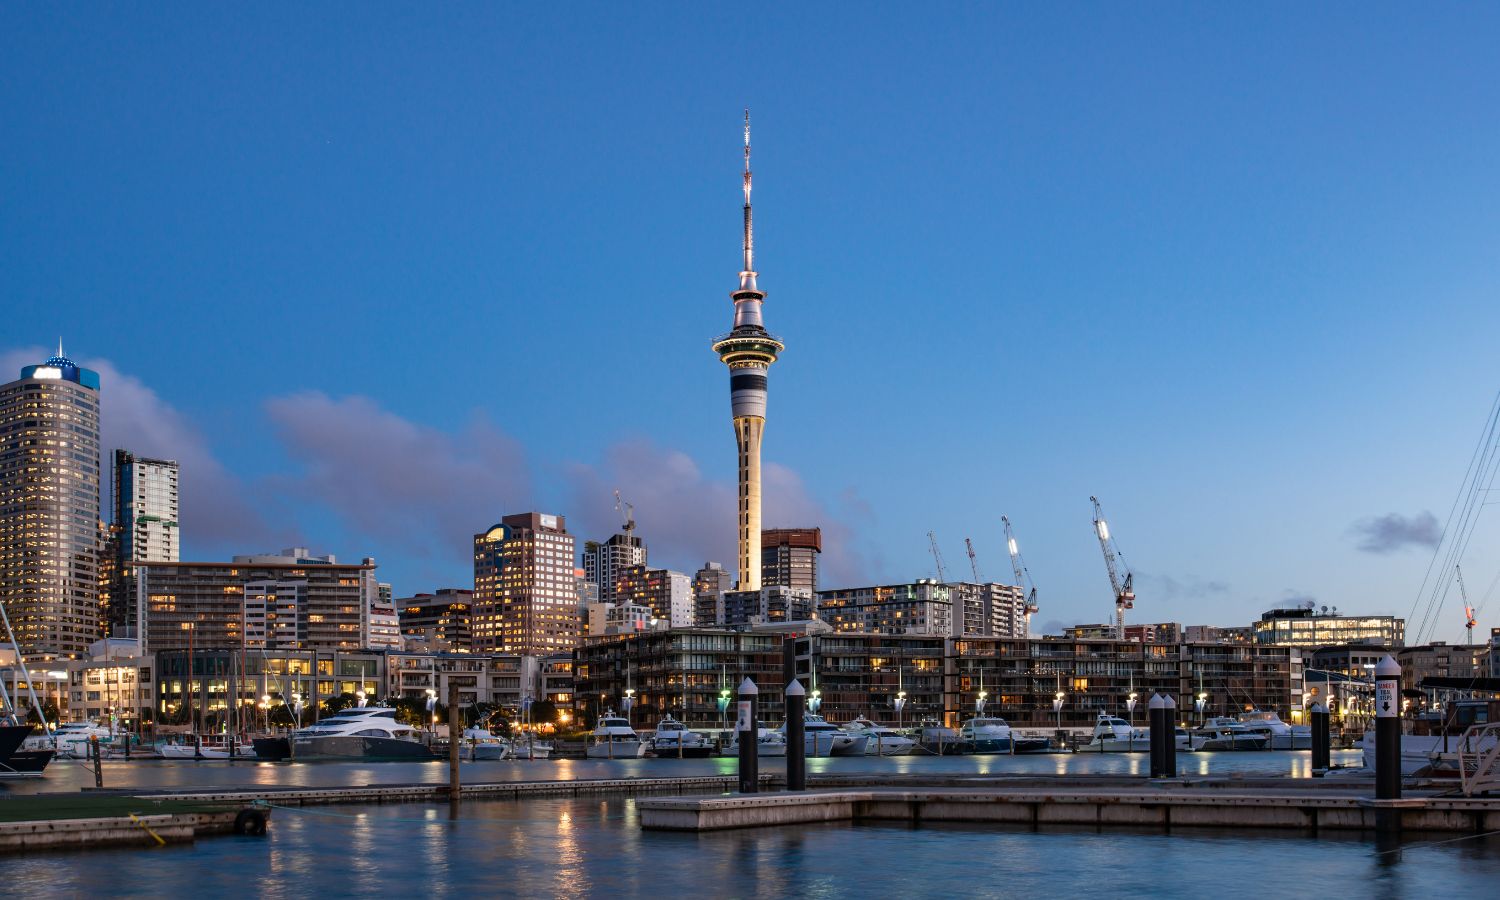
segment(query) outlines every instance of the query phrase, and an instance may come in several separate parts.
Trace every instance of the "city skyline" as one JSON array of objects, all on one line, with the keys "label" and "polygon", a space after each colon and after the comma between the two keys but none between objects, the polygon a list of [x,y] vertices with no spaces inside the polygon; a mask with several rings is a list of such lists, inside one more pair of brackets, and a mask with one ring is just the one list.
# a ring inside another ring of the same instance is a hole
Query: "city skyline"
[{"label": "city skyline", "polygon": [[[506,515],[538,510],[567,516],[580,540],[614,533],[613,489],[633,503],[655,564],[690,573],[708,559],[734,564],[734,472],[724,448],[720,364],[704,358],[702,338],[722,329],[723,278],[738,239],[730,181],[740,109],[755,109],[771,314],[794,350],[777,364],[777,423],[766,440],[766,527],[824,527],[826,584],[846,588],[932,575],[925,532],[936,531],[952,577],[972,536],[987,580],[1010,580],[998,517],[1009,514],[1041,592],[1037,624],[1107,621],[1113,603],[1088,518],[1088,495],[1099,494],[1138,581],[1131,621],[1237,624],[1304,597],[1352,613],[1408,615],[1496,384],[1485,338],[1500,322],[1493,295],[1497,127],[1472,116],[1497,91],[1476,30],[1409,44],[1394,62],[1359,42],[1392,41],[1401,28],[1306,14],[1307,34],[1286,34],[1253,14],[1195,27],[1113,21],[1124,43],[1065,15],[980,18],[1003,52],[942,62],[920,52],[939,37],[978,52],[955,22],[913,24],[914,66],[879,71],[753,26],[767,71],[710,74],[683,99],[671,92],[680,67],[659,50],[645,56],[633,96],[584,65],[551,98],[592,97],[585,110],[546,122],[519,96],[480,89],[497,70],[478,39],[412,88],[400,76],[440,46],[424,31],[398,59],[380,62],[368,34],[339,38],[327,19],[310,33],[376,71],[361,89],[337,80],[299,102],[297,78],[271,79],[277,59],[250,54],[218,69],[212,32],[164,29],[193,77],[168,81],[139,41],[98,53],[126,74],[90,108],[82,105],[98,75],[84,62],[34,99],[0,87],[20,139],[2,179],[13,202],[0,257],[10,307],[0,377],[44,360],[58,331],[79,363],[101,372],[104,445],[181,461],[184,559],[216,559],[303,544],[350,559],[373,555],[400,595],[466,585],[471,536]],[[10,68],[108,27],[107,15],[8,37]],[[1477,605],[1497,576],[1493,529],[1483,522],[1465,571]],[[518,49],[505,74],[564,45],[579,60],[605,36],[590,33]],[[174,98],[177,114],[130,119],[147,89]],[[1457,596],[1449,597],[1436,638],[1462,636]],[[818,73],[830,96],[799,97],[797,74]],[[1360,30],[1333,55],[1317,40],[1338,26]],[[295,66],[316,66],[318,46],[283,47]],[[961,117],[966,88],[999,108]],[[213,89],[227,90],[244,124],[218,110]],[[1162,73],[1125,51],[1156,46]],[[1091,63],[1076,75],[1048,53]],[[1257,61],[1272,48],[1285,72]],[[264,101],[235,92],[268,84]],[[1030,51],[1020,34],[1051,35]]]}]

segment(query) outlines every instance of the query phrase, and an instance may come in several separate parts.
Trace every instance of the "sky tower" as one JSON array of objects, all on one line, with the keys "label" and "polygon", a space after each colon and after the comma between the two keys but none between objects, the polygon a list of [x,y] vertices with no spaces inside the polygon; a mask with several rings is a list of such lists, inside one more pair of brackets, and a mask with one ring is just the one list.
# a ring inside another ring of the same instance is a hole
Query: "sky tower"
[{"label": "sky tower", "polygon": [[740,590],[759,590],[761,577],[761,445],[766,413],[767,371],[785,345],[763,327],[762,306],[765,296],[757,287],[753,258],[750,151],[750,120],[747,108],[744,127],[743,222],[743,264],[738,287],[730,294],[734,304],[733,331],[714,340],[712,349],[729,368],[732,415],[738,453],[738,569]]}]

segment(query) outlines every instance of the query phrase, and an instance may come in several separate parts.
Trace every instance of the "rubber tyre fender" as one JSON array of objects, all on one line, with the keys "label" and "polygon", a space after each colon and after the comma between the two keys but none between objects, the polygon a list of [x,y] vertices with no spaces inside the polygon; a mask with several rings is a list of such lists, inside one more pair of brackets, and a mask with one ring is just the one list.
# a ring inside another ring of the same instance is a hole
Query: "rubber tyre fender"
[{"label": "rubber tyre fender", "polygon": [[237,814],[233,828],[235,834],[250,836],[264,836],[267,831],[267,817],[263,811],[256,809],[244,809]]}]

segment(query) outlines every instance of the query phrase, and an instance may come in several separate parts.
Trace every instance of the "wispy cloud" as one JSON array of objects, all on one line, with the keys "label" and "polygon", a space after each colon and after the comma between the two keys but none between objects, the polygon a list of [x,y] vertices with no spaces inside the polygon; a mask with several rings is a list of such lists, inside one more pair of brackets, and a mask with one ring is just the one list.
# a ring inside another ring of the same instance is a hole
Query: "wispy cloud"
[{"label": "wispy cloud", "polygon": [[417,557],[467,560],[473,535],[493,523],[503,513],[528,509],[532,500],[531,480],[522,446],[479,415],[465,429],[451,433],[416,423],[382,408],[370,398],[355,396],[333,398],[318,392],[304,392],[268,400],[265,406],[274,434],[298,469],[269,480],[272,488],[290,500],[316,503],[332,513],[351,534],[399,543],[400,551]]},{"label": "wispy cloud", "polygon": [[1409,517],[1396,513],[1364,519],[1351,526],[1351,531],[1359,540],[1358,549],[1364,552],[1384,555],[1408,548],[1435,549],[1442,541],[1442,528],[1433,513],[1425,512]]},{"label": "wispy cloud", "polygon": [[1191,575],[1180,578],[1163,574],[1154,574],[1136,571],[1135,578],[1138,593],[1149,593],[1153,598],[1165,601],[1188,600],[1204,600],[1224,595],[1229,592],[1229,585],[1221,581],[1201,578]]}]

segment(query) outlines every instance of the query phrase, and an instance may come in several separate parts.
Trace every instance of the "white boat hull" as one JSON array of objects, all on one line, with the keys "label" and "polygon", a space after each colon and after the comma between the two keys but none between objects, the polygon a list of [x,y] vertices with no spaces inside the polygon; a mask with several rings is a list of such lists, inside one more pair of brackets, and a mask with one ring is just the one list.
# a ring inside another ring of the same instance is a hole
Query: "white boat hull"
[{"label": "white boat hull", "polygon": [[644,745],[638,741],[613,741],[591,744],[586,748],[586,757],[593,759],[621,759],[638,758],[644,750]]}]

